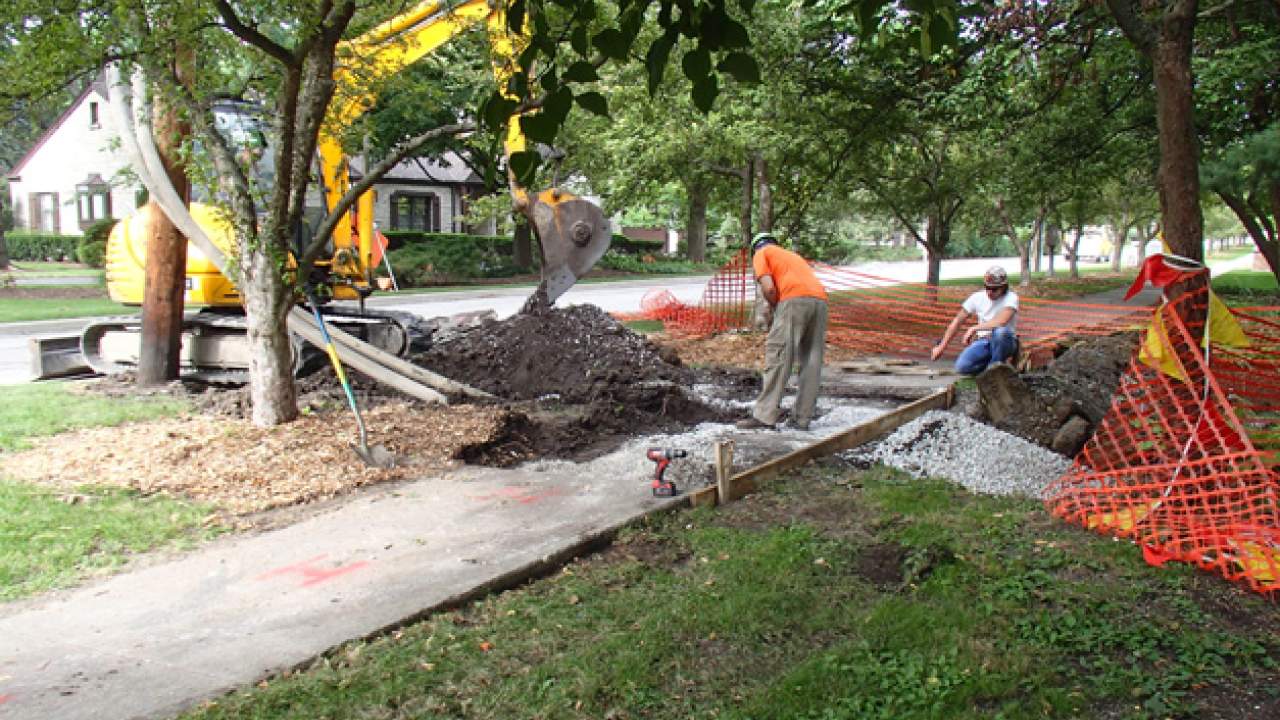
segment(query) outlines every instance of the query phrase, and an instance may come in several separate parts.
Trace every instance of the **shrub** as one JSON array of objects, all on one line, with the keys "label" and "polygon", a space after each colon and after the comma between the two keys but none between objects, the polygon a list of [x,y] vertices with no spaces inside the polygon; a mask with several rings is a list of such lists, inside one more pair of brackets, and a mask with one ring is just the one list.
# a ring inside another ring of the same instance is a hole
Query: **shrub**
[{"label": "shrub", "polygon": [[11,260],[26,261],[58,261],[75,257],[77,246],[82,238],[78,236],[16,230],[7,232],[5,239]]},{"label": "shrub", "polygon": [[86,231],[84,236],[76,247],[76,257],[79,262],[94,268],[103,268],[107,239],[116,221],[111,219],[104,219],[93,224]]},{"label": "shrub", "polygon": [[393,231],[386,234],[390,243],[390,261],[402,286],[418,286],[436,284],[453,280],[487,277],[507,277],[518,273],[512,262],[513,245],[510,236],[476,236],[453,233],[429,233],[413,231]]}]

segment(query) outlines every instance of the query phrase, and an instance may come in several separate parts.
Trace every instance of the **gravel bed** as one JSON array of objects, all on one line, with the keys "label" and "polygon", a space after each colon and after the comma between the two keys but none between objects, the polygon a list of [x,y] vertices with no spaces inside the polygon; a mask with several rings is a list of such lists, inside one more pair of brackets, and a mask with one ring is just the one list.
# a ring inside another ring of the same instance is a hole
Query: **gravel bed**
[{"label": "gravel bed", "polygon": [[993,495],[1018,495],[1040,499],[1047,484],[1065,474],[1071,463],[1070,459],[1015,436],[956,413],[931,411],[899,428],[870,451],[868,459],[902,470],[918,478],[929,477],[944,478],[960,484],[972,492]]}]

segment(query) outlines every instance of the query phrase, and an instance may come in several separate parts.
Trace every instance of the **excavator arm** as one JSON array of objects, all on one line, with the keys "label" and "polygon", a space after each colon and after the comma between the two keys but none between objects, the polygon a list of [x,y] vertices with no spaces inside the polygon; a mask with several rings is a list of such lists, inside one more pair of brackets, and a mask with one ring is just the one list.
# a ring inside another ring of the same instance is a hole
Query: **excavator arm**
[{"label": "excavator arm", "polygon": [[[340,63],[335,72],[337,91],[319,141],[323,190],[327,207],[335,207],[351,187],[349,162],[339,140],[340,131],[373,106],[377,97],[365,89],[368,84],[395,74],[470,28],[484,22],[496,59],[494,73],[501,86],[510,76],[524,39],[508,32],[503,3],[490,4],[491,0],[468,0],[449,7],[437,0],[426,0],[408,11],[381,24],[360,37],[342,44],[339,50]],[[556,188],[531,195],[512,180],[513,206],[530,220],[538,239],[542,262],[542,280],[526,310],[553,303],[602,257],[611,240],[611,229],[598,206]],[[374,240],[374,194],[367,190],[355,203],[354,222],[340,222],[334,230],[332,270],[353,280],[349,293],[367,292]],[[507,157],[524,150],[526,144],[517,121],[512,121],[504,144]],[[334,287],[335,297],[343,299],[343,288]]]}]

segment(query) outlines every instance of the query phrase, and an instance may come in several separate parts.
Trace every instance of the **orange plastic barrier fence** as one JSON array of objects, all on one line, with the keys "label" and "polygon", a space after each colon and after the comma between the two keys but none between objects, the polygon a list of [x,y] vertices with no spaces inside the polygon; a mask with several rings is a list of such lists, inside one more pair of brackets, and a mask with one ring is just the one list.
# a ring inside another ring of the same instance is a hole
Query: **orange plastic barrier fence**
[{"label": "orange plastic barrier fence", "polygon": [[[907,283],[839,267],[815,264],[815,271],[830,295],[827,343],[867,353],[926,358],[965,299],[975,288],[932,287],[922,283]],[[724,331],[749,327],[755,288],[748,254],[743,250],[711,279],[698,305],[683,304],[665,290],[651,291],[642,301],[641,317],[663,320],[669,333],[682,336],[701,337]],[[1047,365],[1057,341],[1072,335],[1106,335],[1125,328],[1143,328],[1151,310],[1140,305],[1122,306],[1061,302],[1022,298],[1018,329],[1023,351],[1031,366]],[[953,341],[946,354],[953,358],[964,348],[961,342]]]},{"label": "orange plastic barrier fence", "polygon": [[[1188,562],[1269,595],[1280,592],[1280,307],[1225,308],[1202,289],[1157,308],[1021,299],[1018,330],[1029,365],[1048,364],[1057,340],[1071,336],[1108,335],[1123,329],[1147,329],[1147,336],[1122,379],[1109,412],[1068,472],[1046,490],[1046,504],[1051,513],[1091,530],[1134,540],[1149,563]],[[926,356],[971,290],[904,283],[842,268],[814,265],[830,296],[828,342],[872,354]],[[643,302],[641,316],[665,321],[669,332],[695,337],[748,326],[755,291],[745,251],[714,276],[697,307],[682,304],[667,291],[652,292]],[[1143,269],[1161,287],[1182,274],[1161,267],[1153,257]],[[962,349],[953,341],[951,356]],[[1207,350],[1201,339],[1210,334]]]},{"label": "orange plastic barrier fence", "polygon": [[1239,327],[1226,339],[1212,334],[1206,351],[1202,340],[1206,322],[1181,320],[1205,316],[1209,296],[1203,288],[1161,308],[1143,346],[1122,379],[1109,412],[1068,472],[1046,490],[1046,505],[1054,515],[1097,532],[1130,539],[1139,544],[1147,561],[1157,566],[1170,561],[1191,563],[1266,594],[1280,592],[1280,435],[1280,317],[1277,308],[1250,308],[1227,311]]}]

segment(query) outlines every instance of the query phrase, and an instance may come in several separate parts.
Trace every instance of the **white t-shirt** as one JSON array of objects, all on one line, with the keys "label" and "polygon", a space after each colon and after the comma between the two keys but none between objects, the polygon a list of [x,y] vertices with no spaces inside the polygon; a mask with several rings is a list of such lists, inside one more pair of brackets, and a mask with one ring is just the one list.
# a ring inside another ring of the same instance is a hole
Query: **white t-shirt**
[{"label": "white t-shirt", "polygon": [[[962,308],[967,312],[977,316],[980,324],[990,321],[1004,308],[1012,308],[1015,312],[1006,325],[1011,331],[1016,333],[1016,327],[1018,316],[1019,300],[1017,294],[1011,290],[1006,291],[1001,297],[993,301],[984,290],[973,293],[962,303]],[[981,337],[985,337],[990,334],[991,330],[981,330],[976,334]]]}]

